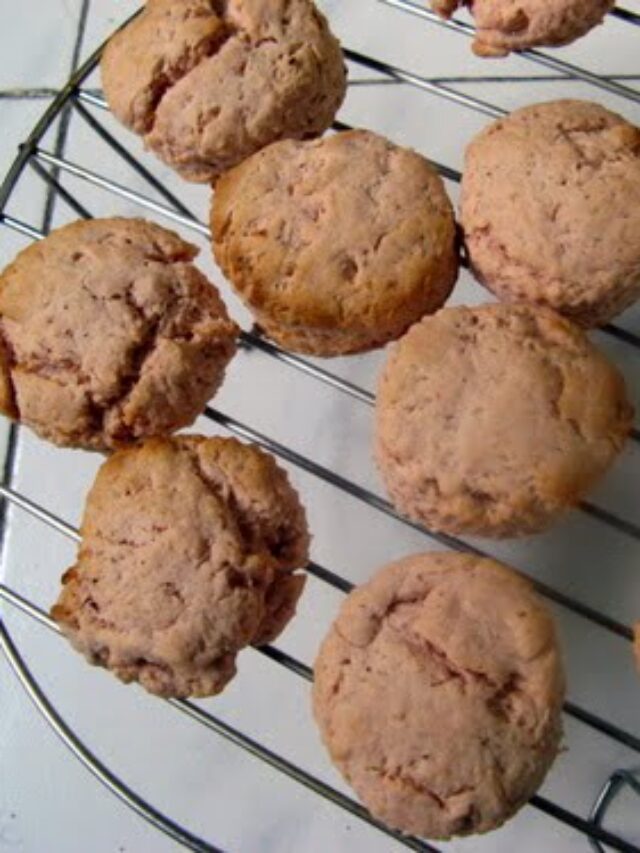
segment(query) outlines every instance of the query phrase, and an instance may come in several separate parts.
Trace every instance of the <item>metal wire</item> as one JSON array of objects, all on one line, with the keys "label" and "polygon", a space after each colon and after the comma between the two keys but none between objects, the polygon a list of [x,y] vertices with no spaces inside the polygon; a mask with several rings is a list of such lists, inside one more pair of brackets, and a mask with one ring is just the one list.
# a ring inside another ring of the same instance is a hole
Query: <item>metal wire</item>
[{"label": "metal wire", "polygon": [[[235,729],[192,703],[181,700],[168,700],[170,704],[204,725],[312,790],[316,793],[374,826],[411,849],[436,853],[437,849],[417,838],[398,834],[372,818],[363,807]],[[530,805],[599,841],[606,843],[614,849],[624,851],[636,851],[634,845],[546,799],[537,795],[530,800]],[[4,489],[3,495],[76,542],[80,538],[77,530],[32,502],[8,489]],[[0,583],[0,598],[58,634],[62,633],[56,623],[41,609],[4,585]],[[267,646],[256,650],[309,682],[313,679],[311,668],[277,648]],[[617,738],[610,730],[610,724],[599,720],[596,728]],[[578,709],[581,713],[576,716],[589,724],[598,718]],[[633,735],[626,744],[640,752],[640,742],[633,743]],[[564,710],[572,712],[566,705]]]},{"label": "metal wire", "polygon": [[[35,227],[12,216],[5,211],[13,189],[28,164],[78,216],[89,218],[90,212],[59,178],[62,171],[170,219],[175,223],[208,237],[208,228],[107,130],[87,107],[107,108],[100,94],[79,87],[99,61],[99,48],[70,79],[29,135],[0,189],[0,221],[6,226],[34,240],[45,236]],[[82,120],[155,190],[167,204],[159,203],[39,146],[44,134],[66,105],[71,103]],[[211,851],[218,849],[194,836],[154,810],[105,768],[65,725],[27,669],[4,625],[0,624],[0,644],[33,701],[69,747],[102,782],[152,824],[191,849]],[[436,851],[424,841],[395,833],[372,818],[363,807],[191,702],[171,700],[169,704],[266,763],[414,850]],[[205,414],[217,424],[257,443],[291,463],[448,547],[484,555],[482,551],[456,538],[431,532],[399,515],[386,500],[219,411],[209,408]],[[506,112],[495,105],[456,91],[446,81],[428,78],[353,51],[345,51],[349,60],[382,75],[382,80],[404,83],[493,118]],[[588,837],[598,851],[604,843],[617,850],[638,851],[637,847],[598,825],[608,804],[622,783],[610,779],[588,821],[537,795],[530,804]],[[242,333],[242,346],[253,348],[367,405],[374,404],[374,394],[266,341],[253,330]],[[638,103],[640,93],[611,76],[599,75],[536,51],[524,51],[519,54],[533,62]],[[628,641],[632,636],[630,627],[539,582],[538,590],[559,604]],[[1,496],[77,542],[77,530],[6,483],[0,487]],[[567,701],[565,712],[618,742],[640,753],[640,738]],[[471,37],[474,28],[457,21],[444,22],[411,0],[377,0],[404,12]],[[626,535],[640,539],[640,527],[588,502],[581,507],[592,517]],[[42,610],[2,584],[0,598],[55,631],[57,627]],[[313,677],[310,667],[279,649],[269,646],[260,653],[307,681]],[[331,570],[312,562],[307,570],[318,579],[347,593],[352,584]],[[640,347],[640,337],[615,325],[604,330],[632,347]],[[638,26],[640,16],[622,8],[610,13],[622,21]],[[460,172],[443,164],[434,164],[446,179],[460,181]],[[628,782],[625,770],[613,777]],[[344,123],[335,122],[338,130],[348,127]],[[634,431],[633,440],[640,440],[640,432]]]},{"label": "metal wire", "polygon": [[[604,77],[535,49],[517,51],[518,55],[537,64],[563,73],[567,79],[579,80],[611,93],[640,104],[640,92],[613,80]],[[475,27],[457,20],[444,20],[434,13],[428,10],[413,0],[377,0],[382,4],[396,8],[444,28],[461,33],[468,37],[475,37]],[[631,13],[621,10],[618,16],[633,23],[637,23],[637,17]]]},{"label": "metal wire", "polygon": [[[210,234],[209,227],[192,215],[185,215],[151,199],[141,193],[129,189],[116,182],[49,152],[41,149],[34,149],[31,164],[36,163],[40,160],[54,167],[61,172],[66,172],[90,184],[101,188],[149,210],[208,238]],[[369,392],[266,341],[254,332],[244,332],[240,340],[249,347],[256,347],[313,377],[363,402],[373,405],[376,397]],[[640,527],[616,517],[602,509],[584,503],[583,508],[592,515],[633,536],[640,538]],[[42,178],[60,192],[63,199],[82,217],[88,219],[91,215],[59,182],[52,174],[40,168],[39,173]],[[640,429],[634,428],[629,435],[633,441],[640,441]],[[41,231],[39,235],[41,239],[44,235]]]},{"label": "metal wire", "polygon": [[[601,790],[590,814],[590,822],[600,826],[609,806],[615,797],[626,787],[640,800],[640,767],[632,770],[620,770],[613,772]],[[589,838],[590,843],[595,853],[606,853],[599,839]]]},{"label": "metal wire", "polygon": [[[0,495],[49,526],[76,542],[81,541],[78,530],[47,510],[7,487],[0,486]],[[571,702],[565,702],[566,713],[640,754],[640,739]],[[260,652],[307,679],[311,681],[312,675],[311,669],[301,662],[277,649],[270,647],[261,647]],[[312,562],[310,571],[320,580],[344,592],[350,591],[351,585],[341,577]],[[257,432],[251,431],[250,440],[278,455],[281,447]],[[227,428],[243,437],[248,438],[247,432],[249,428],[220,414],[216,413]],[[0,583],[0,596],[14,604],[18,602],[19,596]],[[20,608],[32,615],[37,609],[33,604],[26,602],[29,606]]]},{"label": "metal wire", "polygon": [[[0,618],[0,646],[16,676],[33,704],[65,745],[86,768],[113,794],[146,821],[186,848],[201,853],[223,853],[220,849],[189,832],[149,804],[106,767],[86,746],[66,723],[56,710],[36,681],[18,650],[4,623]],[[46,624],[47,620],[44,614],[38,614],[37,619]]]}]

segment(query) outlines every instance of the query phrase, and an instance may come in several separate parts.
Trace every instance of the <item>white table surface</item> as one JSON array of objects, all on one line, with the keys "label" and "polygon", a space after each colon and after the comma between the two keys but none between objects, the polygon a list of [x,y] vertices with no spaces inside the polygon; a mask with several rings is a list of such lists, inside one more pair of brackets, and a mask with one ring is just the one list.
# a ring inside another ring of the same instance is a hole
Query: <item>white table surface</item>
[{"label": "white table surface", "polygon": [[[222,849],[237,851],[391,851],[400,846],[135,688],[122,686],[107,673],[87,666],[61,639],[4,604],[1,615],[37,678],[63,717],[106,764],[155,806]],[[104,853],[178,850],[177,846],[143,822],[100,786],[65,749],[31,705],[4,660],[0,656],[0,849],[25,853]],[[372,490],[382,492],[369,455],[371,409],[262,355],[242,352],[235,361],[215,406]],[[547,80],[479,81],[478,76],[537,76],[549,73],[521,58],[487,63],[471,56],[468,39],[369,0],[323,2],[344,45],[433,78],[470,78],[447,84],[505,108],[559,96],[593,97],[640,124],[640,105],[577,83]],[[22,139],[71,70],[74,51],[83,59],[137,4],[104,0],[0,0],[0,112],[0,173],[4,173]],[[484,543],[488,549],[546,582],[628,624],[640,615],[640,545],[628,536],[576,511],[548,535],[513,543]],[[348,790],[321,749],[310,715],[308,685],[250,649],[241,655],[238,676],[221,697],[202,702],[203,706],[342,791]],[[358,583],[388,559],[435,546],[430,539],[289,465],[310,511],[314,559]],[[404,85],[353,85],[340,116],[345,122],[371,127],[442,162],[460,168],[465,141],[489,120],[483,115]],[[565,647],[571,700],[639,735],[640,683],[634,671],[628,643],[555,606]],[[12,486],[74,525],[79,521],[83,498],[100,460],[99,456],[53,448],[20,429]],[[4,583],[46,609],[56,598],[60,574],[74,559],[74,544],[13,507],[8,513],[0,575]],[[603,782],[615,768],[637,765],[639,756],[567,717],[565,747],[541,793],[584,816]],[[451,851],[587,851],[586,839],[527,806],[516,819],[489,836],[441,845]],[[554,55],[601,73],[639,76],[623,82],[640,89],[640,30],[609,18],[605,27]],[[298,615],[277,645],[309,664],[342,596],[311,578]],[[640,525],[640,449],[631,443],[592,501]],[[141,192],[149,189],[74,116],[63,149],[64,156]],[[41,228],[48,197],[43,183],[29,171],[12,200],[9,213]],[[627,373],[632,397],[640,404],[640,353],[602,333],[593,335]],[[70,179],[67,184],[94,214],[141,214],[135,206]],[[322,363],[327,368],[372,390],[382,354]],[[629,797],[612,811],[610,827],[640,845],[640,806]],[[183,184],[145,154],[143,159],[203,217],[207,216],[208,190]],[[204,240],[193,237],[203,248],[201,264],[221,286],[235,316],[248,328],[248,319],[211,262]],[[464,273],[452,301],[480,303],[487,295]],[[4,265],[27,240],[1,229],[0,260]],[[139,141],[99,113],[110,129],[138,155]],[[619,318],[620,325],[640,333],[640,309]],[[73,217],[60,201],[52,208],[53,225]],[[202,418],[196,428],[208,434],[218,430]],[[376,77],[352,65],[355,80]],[[87,13],[83,34],[77,36],[81,13]],[[638,0],[625,0],[627,7],[640,13]],[[51,150],[57,145],[53,134],[43,144]]]}]

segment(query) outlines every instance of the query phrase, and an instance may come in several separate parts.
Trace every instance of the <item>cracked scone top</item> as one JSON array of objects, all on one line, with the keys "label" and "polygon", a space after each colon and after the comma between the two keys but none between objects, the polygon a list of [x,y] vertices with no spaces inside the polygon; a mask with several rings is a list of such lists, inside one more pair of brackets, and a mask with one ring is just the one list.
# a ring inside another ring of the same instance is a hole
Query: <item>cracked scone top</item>
[{"label": "cracked scone top", "polygon": [[270,145],[221,177],[215,188],[211,217],[214,252],[220,267],[268,335],[287,348],[316,355],[331,356],[371,349],[399,336],[413,322],[443,305],[457,277],[458,262],[453,211],[440,177],[424,158],[369,131],[356,130],[308,142],[284,141]]},{"label": "cracked scone top", "polygon": [[146,146],[188,180],[206,182],[268,143],[282,138],[316,136],[329,127],[346,91],[346,75],[340,45],[330,31],[326,20],[310,0],[148,0],[141,14],[108,42],[101,64],[103,88],[110,107],[121,122],[144,138]]},{"label": "cracked scone top", "polygon": [[631,426],[633,413],[622,377],[579,328],[548,309],[526,305],[495,304],[472,308],[447,308],[413,326],[393,348],[380,379],[376,408],[376,458],[389,493],[397,509],[432,529],[452,533],[505,537],[535,532],[548,527],[563,510],[576,504],[603,474],[622,447]]},{"label": "cracked scone top", "polygon": [[534,794],[557,754],[560,742],[564,676],[552,619],[528,582],[493,560],[452,553],[426,553],[392,563],[347,597],[319,652],[314,669],[313,705],[315,718],[331,758],[372,814],[394,828],[433,839],[487,831],[500,826]]},{"label": "cracked scone top", "polygon": [[539,46],[562,46],[574,41],[602,22],[607,12],[613,7],[615,0],[431,0],[431,7],[444,18],[450,18],[458,8],[469,7],[474,19],[475,31],[473,50],[478,56],[495,57],[505,56],[514,51]]},{"label": "cracked scone top", "polygon": [[309,539],[305,513],[294,488],[269,454],[233,439],[183,436],[147,439],[141,446],[118,451],[101,467],[87,501],[81,531],[82,539],[76,564],[63,575],[63,589],[51,613],[71,642],[92,663],[104,666],[125,682],[138,681],[150,692],[164,696],[204,696],[219,693],[235,673],[235,656],[245,645],[271,642],[291,619],[304,585],[304,576],[294,570],[307,564]]},{"label": "cracked scone top", "polygon": [[56,444],[104,450],[150,435],[164,434],[189,424],[198,416],[223,379],[226,366],[235,351],[236,328],[215,288],[191,263],[198,250],[172,232],[146,221],[133,219],[104,219],[71,223],[22,251],[0,277],[0,410]]},{"label": "cracked scone top", "polygon": [[460,219],[472,268],[482,282],[501,299],[546,304],[585,326],[601,325],[633,303],[640,295],[640,129],[595,103],[567,100],[537,104],[520,109],[487,127],[467,147],[462,183]]}]

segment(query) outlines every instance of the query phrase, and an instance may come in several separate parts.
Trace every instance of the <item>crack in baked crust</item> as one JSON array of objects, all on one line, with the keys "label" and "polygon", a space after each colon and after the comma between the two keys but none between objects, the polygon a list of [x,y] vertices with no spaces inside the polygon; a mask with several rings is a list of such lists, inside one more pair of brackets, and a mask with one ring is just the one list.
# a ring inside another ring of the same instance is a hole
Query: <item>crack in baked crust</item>
[{"label": "crack in baked crust", "polygon": [[0,277],[0,361],[3,383],[0,393],[0,408],[11,416],[21,419],[44,437],[60,444],[102,449],[137,439],[150,432],[165,433],[192,421],[221,382],[225,367],[235,350],[236,326],[229,318],[215,288],[190,263],[197,250],[170,232],[140,220],[112,219],[73,223],[55,231],[41,243],[24,250]]}]

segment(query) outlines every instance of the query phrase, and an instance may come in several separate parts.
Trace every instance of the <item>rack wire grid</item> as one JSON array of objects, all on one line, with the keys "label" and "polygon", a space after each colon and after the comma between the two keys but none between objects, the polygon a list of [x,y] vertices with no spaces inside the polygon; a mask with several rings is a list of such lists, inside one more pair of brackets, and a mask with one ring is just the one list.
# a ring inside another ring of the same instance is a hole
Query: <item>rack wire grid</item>
[{"label": "rack wire grid", "polygon": [[[155,700],[90,667],[50,635],[60,632],[44,611],[55,598],[61,572],[72,562],[82,499],[101,460],[95,455],[51,448],[14,424],[10,428],[1,487],[3,568],[0,643],[10,665],[34,705],[80,762],[119,799],[170,839],[145,835],[140,849],[368,850],[585,850],[640,851],[639,696],[630,645],[633,616],[640,616],[640,430],[636,427],[620,463],[594,495],[549,534],[518,542],[477,542],[431,532],[399,515],[382,495],[369,455],[373,391],[382,354],[320,362],[285,352],[260,336],[214,266],[207,249],[209,189],[182,183],[112,119],[98,86],[99,48],[72,75],[23,144],[0,189],[0,216],[5,242],[15,250],[69,219],[99,215],[143,215],[171,225],[204,248],[199,262],[221,287],[234,315],[244,323],[240,349],[224,387],[194,428],[205,433],[229,432],[268,449],[290,470],[307,504],[314,537],[309,583],[298,614],[277,645],[242,653],[238,675],[222,696],[203,702]],[[435,547],[495,555],[529,575],[557,614],[567,659],[570,694],[565,706],[566,747],[542,790],[516,818],[490,836],[437,844],[391,831],[369,816],[329,765],[310,720],[310,662],[342,595],[390,558]],[[594,98],[640,123],[639,13],[615,7],[603,26],[569,48],[550,52],[529,50],[497,62],[475,59],[468,50],[473,27],[464,20],[443,22],[416,0],[352,0],[321,3],[343,43],[350,73],[350,88],[335,129],[364,125],[419,150],[435,163],[455,200],[465,142],[488,121],[517,105],[562,96]],[[636,308],[593,336],[624,370],[636,404],[640,397],[640,312]],[[478,304],[489,296],[464,271],[452,301]],[[45,220],[36,222],[25,186],[36,183],[46,195]]]}]

